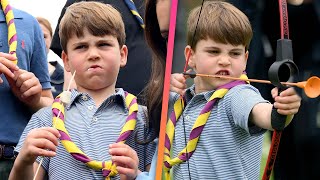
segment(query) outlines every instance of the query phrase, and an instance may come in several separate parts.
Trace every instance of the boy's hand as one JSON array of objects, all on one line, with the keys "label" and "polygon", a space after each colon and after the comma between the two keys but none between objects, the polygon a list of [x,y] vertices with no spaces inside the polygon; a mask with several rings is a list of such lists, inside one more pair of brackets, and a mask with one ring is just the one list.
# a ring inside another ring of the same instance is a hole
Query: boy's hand
[{"label": "boy's hand", "polygon": [[[18,66],[13,63],[13,61],[17,59],[16,57],[10,54],[6,53],[0,52],[0,75],[3,73],[4,74],[8,77],[10,78],[14,78],[14,73],[12,72],[19,70]],[[1,85],[3,82],[3,78],[2,80],[0,76],[0,83]]]},{"label": "boy's hand", "polygon": [[25,140],[17,158],[17,161],[19,158],[19,162],[22,162],[27,165],[33,164],[38,156],[41,156],[52,157],[56,155],[56,151],[58,144],[58,139],[60,136],[59,131],[52,127],[41,127],[43,128],[34,129],[30,131]]},{"label": "boy's hand", "polygon": [[273,88],[271,92],[272,96],[273,97],[275,101],[274,103],[274,107],[277,108],[277,112],[280,114],[285,115],[292,115],[297,113],[299,109],[301,102],[301,98],[300,98],[292,87],[285,90],[280,93],[280,95],[278,95],[278,88],[276,87],[277,88]]},{"label": "boy's hand", "polygon": [[11,79],[7,79],[14,94],[18,99],[27,105],[29,105],[38,104],[40,100],[42,91],[42,87],[37,77],[31,72],[29,72],[25,70],[20,69],[14,72],[14,77]]},{"label": "boy's hand", "polygon": [[114,143],[116,144],[111,144],[109,147],[109,152],[112,157],[112,160],[117,166],[118,173],[124,175],[124,179],[135,179],[138,173],[138,169],[139,161],[136,151],[127,145],[122,143]]},{"label": "boy's hand", "polygon": [[181,95],[183,95],[184,94],[187,87],[186,82],[186,78],[188,77],[182,74],[176,73],[172,74],[171,73],[170,82],[170,91],[176,92],[177,93]]}]

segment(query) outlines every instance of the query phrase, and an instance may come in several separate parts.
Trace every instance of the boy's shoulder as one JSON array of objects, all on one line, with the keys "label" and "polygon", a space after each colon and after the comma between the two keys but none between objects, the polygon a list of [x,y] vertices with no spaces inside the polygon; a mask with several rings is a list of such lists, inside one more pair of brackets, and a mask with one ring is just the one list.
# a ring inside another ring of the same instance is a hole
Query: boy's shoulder
[{"label": "boy's shoulder", "polygon": [[256,93],[260,94],[259,90],[250,84],[242,84],[235,86],[230,89],[229,90],[227,94],[225,95],[228,96],[237,96],[242,94],[251,93]]},{"label": "boy's shoulder", "polygon": [[26,20],[25,19],[29,20],[36,21],[35,17],[30,14],[27,12],[23,10],[19,9],[13,8],[14,18],[17,19],[22,19]]}]

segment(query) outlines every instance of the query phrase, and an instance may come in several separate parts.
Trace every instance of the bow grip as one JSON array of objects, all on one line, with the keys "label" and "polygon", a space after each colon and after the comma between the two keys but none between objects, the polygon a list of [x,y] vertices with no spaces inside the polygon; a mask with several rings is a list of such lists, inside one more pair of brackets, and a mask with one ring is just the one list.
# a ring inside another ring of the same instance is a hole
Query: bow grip
[{"label": "bow grip", "polygon": [[274,107],[272,108],[271,117],[271,125],[274,130],[281,131],[285,128],[286,120],[287,116],[285,115],[280,114],[278,113],[276,108]]},{"label": "bow grip", "polygon": [[[279,88],[279,95],[282,90],[288,88],[281,83],[281,82],[286,81],[286,82],[291,80],[292,81],[294,77],[294,75],[298,75],[299,71],[297,67],[293,61],[292,43],[290,39],[281,39],[277,41],[277,47],[276,60],[271,66],[268,72],[268,75],[270,80],[272,84]],[[271,113],[271,125],[273,129],[278,130],[283,130],[285,127],[287,115],[282,115],[278,113],[276,108],[274,106]]]}]

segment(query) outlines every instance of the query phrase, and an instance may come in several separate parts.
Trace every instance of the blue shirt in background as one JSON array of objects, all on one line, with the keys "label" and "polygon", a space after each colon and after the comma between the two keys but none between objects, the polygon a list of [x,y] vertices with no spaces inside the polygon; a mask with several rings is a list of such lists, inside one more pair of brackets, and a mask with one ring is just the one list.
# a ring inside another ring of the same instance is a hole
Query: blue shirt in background
[{"label": "blue shirt in background", "polygon": [[[51,89],[48,70],[43,33],[36,19],[32,16],[22,11],[15,9],[13,9],[15,25],[16,27],[18,40],[17,43],[17,55],[19,68],[34,73],[41,83],[43,89]],[[16,145],[23,130],[31,117],[32,113],[27,106],[18,100],[11,91],[10,87],[4,75],[1,73],[1,78],[5,81],[0,86],[0,144],[11,145]],[[0,37],[0,52],[9,53],[8,40],[8,32],[4,14],[0,7],[0,30],[1,34]]]}]

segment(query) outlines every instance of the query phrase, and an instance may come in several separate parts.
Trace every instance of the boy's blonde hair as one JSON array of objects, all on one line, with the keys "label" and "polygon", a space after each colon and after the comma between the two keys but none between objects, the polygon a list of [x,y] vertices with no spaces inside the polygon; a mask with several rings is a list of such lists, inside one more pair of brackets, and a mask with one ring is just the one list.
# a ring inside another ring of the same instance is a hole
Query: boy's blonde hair
[{"label": "boy's blonde hair", "polygon": [[66,53],[68,40],[74,35],[78,37],[82,37],[85,27],[92,35],[97,36],[111,35],[117,38],[120,48],[125,44],[125,37],[126,39],[124,24],[120,13],[114,8],[111,5],[98,2],[89,2],[84,1],[75,3],[68,7],[60,23],[59,28],[59,34],[62,48]]},{"label": "boy's blonde hair", "polygon": [[[199,19],[199,14],[201,7],[197,7],[190,12],[187,23],[187,42],[195,51],[198,41],[202,40],[211,39],[219,43],[229,44],[236,45],[244,45],[247,51],[253,35],[251,25],[246,15],[238,9],[232,5],[226,2],[216,1],[208,1],[204,3]],[[198,18],[199,20],[198,25],[197,24]]]}]

